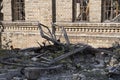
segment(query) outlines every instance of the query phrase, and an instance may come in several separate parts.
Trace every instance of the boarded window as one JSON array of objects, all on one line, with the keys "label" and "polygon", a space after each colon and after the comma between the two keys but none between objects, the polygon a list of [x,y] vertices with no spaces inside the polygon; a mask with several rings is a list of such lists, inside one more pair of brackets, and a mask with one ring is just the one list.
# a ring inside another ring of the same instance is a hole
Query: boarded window
[{"label": "boarded window", "polygon": [[74,21],[88,21],[89,19],[89,0],[74,0],[74,12],[73,10],[74,14],[74,18],[75,16]]},{"label": "boarded window", "polygon": [[110,20],[117,16],[120,12],[120,0],[103,0],[102,3],[103,7],[102,5],[102,11],[103,9],[102,13],[103,11],[102,16],[103,21],[108,20]]},{"label": "boarded window", "polygon": [[13,21],[18,20],[25,20],[25,5],[24,0],[12,0],[12,19]]}]

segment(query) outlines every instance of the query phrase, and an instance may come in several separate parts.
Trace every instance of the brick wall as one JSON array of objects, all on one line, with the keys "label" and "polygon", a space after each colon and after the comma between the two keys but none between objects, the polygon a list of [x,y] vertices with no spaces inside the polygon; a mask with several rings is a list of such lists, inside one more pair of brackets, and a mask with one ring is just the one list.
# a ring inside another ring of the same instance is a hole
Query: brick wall
[{"label": "brick wall", "polygon": [[[64,26],[66,30],[71,43],[83,43],[91,45],[94,47],[110,47],[117,42],[120,44],[120,24],[118,23],[55,23],[60,26]],[[37,47],[40,45],[36,42],[39,42],[41,45],[44,40],[40,35],[37,23],[33,22],[14,22],[10,23],[8,22],[4,22],[3,24],[4,28],[1,33],[1,40],[2,48],[10,48],[8,47],[12,46],[16,48],[22,48],[33,47]],[[56,31],[57,33],[55,34],[59,36],[61,34],[60,29],[57,28]],[[65,42],[65,41],[62,36],[61,38],[61,42]]]},{"label": "brick wall", "polygon": [[[91,45],[94,47],[110,47],[117,42],[120,44],[120,24],[118,23],[70,23],[66,22],[62,23],[64,22],[60,23],[62,22],[56,22],[58,23],[54,23],[60,26],[64,26],[67,32],[69,38],[72,44],[73,43],[83,43]],[[61,35],[60,30],[61,29],[55,29],[58,31],[56,31],[58,36]],[[64,37],[61,37],[62,42],[64,42],[66,41],[62,38]]]},{"label": "brick wall", "polygon": [[[89,44],[96,47],[107,47],[112,46],[113,43],[118,42],[120,43],[120,24],[118,23],[98,23],[101,22],[101,1],[103,0],[90,0],[89,8],[90,22],[95,22],[93,23],[74,23],[70,22],[72,21],[72,0],[57,0],[56,1],[54,4],[56,8],[55,12],[51,9],[53,9],[53,2],[51,2],[56,0],[54,0],[25,0],[25,17],[26,21],[40,21],[40,23],[45,24],[43,25],[51,26],[51,21],[52,23],[53,14],[57,16],[54,17],[55,18],[57,23],[58,21],[58,25],[63,26],[65,27],[69,36],[71,42],[80,42]],[[3,46],[6,45],[13,45],[14,47],[21,48],[29,47],[38,46],[37,41],[41,43],[43,40],[40,36],[37,24],[34,25],[34,22],[33,23],[31,22],[25,23],[27,22],[14,22],[8,23],[10,22],[4,22],[4,31],[0,34],[1,36],[1,43]],[[11,21],[12,19],[11,0],[3,0],[3,6],[4,20],[6,20]],[[65,22],[69,22],[70,23],[65,23]],[[59,24],[59,21],[60,22],[62,23]],[[56,32],[59,33],[59,32],[60,31]]]},{"label": "brick wall", "polygon": [[[51,22],[54,20],[52,19],[54,16],[57,22],[62,22],[67,21],[65,22],[70,22],[72,21],[72,17],[73,13],[72,15],[73,0],[31,0],[33,1],[29,0],[25,0],[25,20],[28,21],[39,21],[44,24],[47,25],[51,26]],[[89,16],[90,22],[101,22],[101,1],[103,0],[90,0],[89,9]],[[8,20],[11,21],[12,19],[11,0],[3,0],[3,6],[4,20]],[[56,10],[53,10],[54,9]]]},{"label": "brick wall", "polygon": [[56,21],[59,22],[66,21],[70,21],[68,22],[72,21],[72,0],[56,0]]},{"label": "brick wall", "polygon": [[51,25],[52,19],[52,0],[25,0],[25,13],[26,19],[24,20],[29,21],[39,21],[44,24],[47,25]]},{"label": "brick wall", "polygon": [[3,13],[4,17],[3,15],[3,20],[7,21],[5,20],[7,20],[11,21],[12,19],[12,11],[11,4],[11,0],[3,0],[3,11],[4,15]]},{"label": "brick wall", "polygon": [[90,0],[89,7],[89,13],[90,19],[89,17],[90,21],[91,22],[101,22],[101,1],[103,0]]},{"label": "brick wall", "polygon": [[4,30],[2,30],[3,32],[1,34],[1,42],[2,48],[6,48],[9,49],[11,45],[12,46],[15,48],[22,48],[33,47],[37,47],[40,45],[36,42],[39,42],[40,43],[44,41],[43,38],[41,38],[38,27],[37,23],[31,22],[3,22],[3,24]]}]

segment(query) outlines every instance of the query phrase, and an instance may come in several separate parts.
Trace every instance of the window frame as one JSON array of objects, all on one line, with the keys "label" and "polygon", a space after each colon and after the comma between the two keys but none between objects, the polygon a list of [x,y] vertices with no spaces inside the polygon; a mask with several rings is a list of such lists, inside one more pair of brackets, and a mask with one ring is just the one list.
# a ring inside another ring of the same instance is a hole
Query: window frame
[{"label": "window frame", "polygon": [[89,19],[89,0],[86,1],[88,2],[85,3],[86,0],[73,0],[73,20],[74,22],[81,21],[79,22],[83,21],[87,21],[88,23]]},{"label": "window frame", "polygon": [[12,21],[16,21],[19,20],[17,21],[24,20],[25,20],[25,1],[23,0],[12,0],[11,4],[12,2]]},{"label": "window frame", "polygon": [[120,15],[120,5],[119,0],[114,0],[116,1],[112,0],[107,1],[109,0],[102,0],[102,22],[106,21],[107,20],[111,20],[115,18],[119,13]]}]

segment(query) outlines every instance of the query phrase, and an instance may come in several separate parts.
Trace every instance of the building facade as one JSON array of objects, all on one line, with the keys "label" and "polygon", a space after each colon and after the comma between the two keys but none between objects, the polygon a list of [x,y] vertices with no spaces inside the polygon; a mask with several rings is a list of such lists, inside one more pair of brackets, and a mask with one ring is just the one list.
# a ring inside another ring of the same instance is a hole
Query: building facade
[{"label": "building facade", "polygon": [[120,4],[120,0],[1,0],[1,6],[3,6],[1,10],[1,13],[3,13],[3,18],[1,18],[5,21],[25,21],[23,20],[30,21],[40,21],[41,23],[50,24],[52,22],[65,22],[63,21],[70,22],[74,22],[78,21],[78,22],[82,21],[93,22],[104,22],[106,20],[110,20],[112,19],[119,14],[120,10],[119,12],[120,7],[119,4]]},{"label": "building facade", "polygon": [[[96,44],[100,45],[101,48],[105,46],[100,43],[105,40],[108,45],[108,47],[110,43],[119,42],[119,28],[120,24],[119,24],[120,4],[120,0],[0,0],[1,5],[0,12],[0,19],[2,23],[2,27],[3,25],[5,27],[3,31],[4,32],[1,32],[4,37],[8,36],[9,32],[12,35],[17,35],[17,37],[15,37],[13,36],[11,45],[15,45],[13,46],[18,47],[24,46],[19,46],[18,43],[23,43],[23,40],[20,40],[19,42],[19,38],[22,39],[22,38],[25,40],[30,39],[28,38],[32,39],[32,37],[28,36],[34,34],[34,36],[37,35],[36,41],[37,40],[39,32],[40,31],[36,28],[37,26],[38,25],[33,23],[38,21],[43,24],[48,26],[52,26],[51,24],[53,23],[58,25],[66,27],[67,33],[68,31],[69,38],[71,38],[71,41],[76,42],[82,42],[93,45]],[[23,36],[26,32],[26,35],[27,33],[27,39],[25,39],[26,36]],[[0,44],[5,44],[4,41]],[[110,23],[103,23],[105,22],[112,22]],[[109,40],[111,37],[111,42],[109,42]],[[32,42],[33,44],[34,40],[31,40]],[[17,40],[13,40],[17,38],[18,40],[16,41]],[[95,42],[94,40],[96,39],[96,43],[93,42]],[[21,36],[23,37],[18,37],[22,35],[21,34],[23,35]],[[3,40],[3,37],[0,39]],[[100,46],[95,46],[95,47],[99,47]],[[74,34],[75,36],[71,35]],[[26,46],[28,44],[27,42]],[[33,34],[32,32],[33,29]],[[23,26],[23,30],[22,28]]]}]

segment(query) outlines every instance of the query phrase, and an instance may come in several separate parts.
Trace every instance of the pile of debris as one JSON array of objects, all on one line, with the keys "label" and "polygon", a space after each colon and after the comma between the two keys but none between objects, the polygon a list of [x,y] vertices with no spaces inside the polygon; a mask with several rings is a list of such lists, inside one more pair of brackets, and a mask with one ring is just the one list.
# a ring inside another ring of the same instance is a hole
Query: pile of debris
[{"label": "pile of debris", "polygon": [[10,51],[13,53],[5,53],[6,56],[1,58],[0,62],[2,63],[1,69],[0,72],[0,79],[7,80],[22,80],[26,79],[35,80],[76,80],[112,80],[110,79],[116,80],[120,78],[120,64],[119,62],[120,56],[118,51],[120,51],[120,50],[116,50],[116,53],[115,51],[113,52],[109,50],[103,49],[97,49],[92,47],[88,45],[82,44],[78,43],[80,44],[71,44],[69,48],[70,49],[64,48],[64,46],[53,45],[49,45],[41,47],[36,47],[32,48],[22,49],[18,51],[13,51],[15,50]]},{"label": "pile of debris", "polygon": [[24,49],[16,50],[15,49],[8,51],[2,55],[5,57],[1,56],[0,63],[1,63],[0,70],[0,80],[118,80],[120,79],[119,75],[120,77],[120,50],[119,46],[107,49],[103,48],[94,48],[88,45],[79,43],[77,44],[70,44],[69,40],[65,31],[63,27],[61,27],[65,37],[66,43],[62,43],[58,40],[57,40],[53,34],[54,34],[54,32],[50,32],[49,28],[48,31],[51,35],[51,37],[46,36],[44,33],[43,33],[41,25],[40,27],[39,25],[40,29],[41,36],[47,40],[52,42],[54,44],[48,45],[43,45],[39,44],[40,46],[41,47],[36,47]]}]

